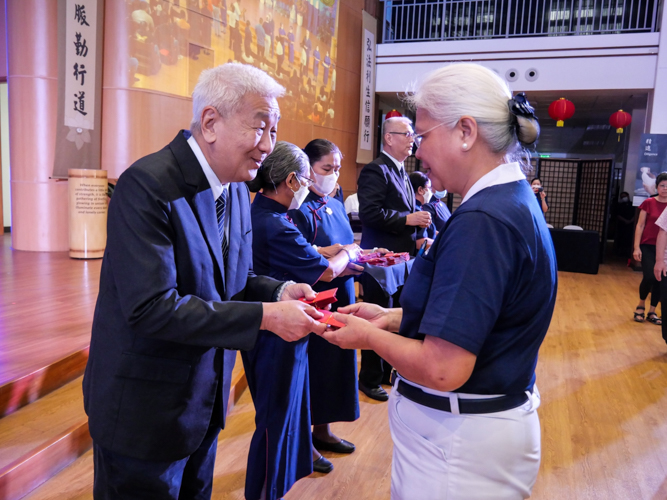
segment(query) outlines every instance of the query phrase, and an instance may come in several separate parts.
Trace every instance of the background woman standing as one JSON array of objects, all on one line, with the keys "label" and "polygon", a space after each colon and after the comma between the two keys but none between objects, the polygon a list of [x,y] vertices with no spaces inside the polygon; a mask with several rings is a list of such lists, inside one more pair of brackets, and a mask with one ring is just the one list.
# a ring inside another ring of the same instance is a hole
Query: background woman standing
[{"label": "background woman standing", "polygon": [[[330,428],[332,422],[353,421],[359,418],[356,351],[337,347],[316,335],[310,335],[308,352],[311,414],[313,428],[312,442],[315,449],[351,454],[356,448],[353,444],[335,435]],[[326,195],[333,191],[337,183],[341,166],[342,154],[336,145],[325,139],[314,139],[304,149],[312,168],[314,182],[310,187],[310,192],[299,209],[288,212],[308,243],[316,246],[325,256],[329,254],[326,248],[336,249],[343,245],[353,245],[354,237],[342,202]],[[349,274],[327,282],[320,281],[312,287],[317,292],[337,288],[337,302],[332,305],[332,310],[355,303],[354,277]],[[350,263],[349,272],[359,274],[364,268]]]},{"label": "background woman standing", "polygon": [[634,320],[638,322],[644,322],[645,303],[649,293],[651,294],[650,308],[645,320],[660,326],[662,322],[655,311],[660,299],[660,283],[655,279],[654,268],[656,261],[656,244],[659,228],[655,223],[658,218],[667,207],[667,172],[662,172],[656,177],[657,196],[646,199],[640,206],[640,212],[635,231],[633,258],[642,263],[643,278],[640,284],[639,291],[640,299],[634,313]]}]

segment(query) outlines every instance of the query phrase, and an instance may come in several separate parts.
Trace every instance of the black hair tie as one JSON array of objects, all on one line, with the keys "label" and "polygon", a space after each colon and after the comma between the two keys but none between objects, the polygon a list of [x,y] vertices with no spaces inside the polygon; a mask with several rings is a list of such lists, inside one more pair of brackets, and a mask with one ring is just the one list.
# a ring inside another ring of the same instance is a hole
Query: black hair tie
[{"label": "black hair tie", "polygon": [[535,111],[526,98],[525,92],[520,92],[512,98],[508,100],[508,107],[511,113],[515,116],[522,116],[527,118],[531,118],[537,120],[537,116],[535,115]]}]

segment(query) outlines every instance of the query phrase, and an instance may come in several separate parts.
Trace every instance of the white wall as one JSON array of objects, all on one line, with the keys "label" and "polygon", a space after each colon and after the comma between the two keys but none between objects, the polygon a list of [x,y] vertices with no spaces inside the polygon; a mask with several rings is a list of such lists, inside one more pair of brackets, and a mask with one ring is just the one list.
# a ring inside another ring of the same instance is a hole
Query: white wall
[{"label": "white wall", "polygon": [[[448,63],[464,61],[477,62],[494,70],[505,77],[510,70],[515,70],[517,79],[511,83],[513,89],[527,91],[629,89],[654,89],[660,33],[633,34],[557,37],[541,37],[483,40],[379,44],[377,52],[377,92],[404,92],[410,89],[419,78],[431,71]],[[532,81],[527,80],[527,72],[532,69],[537,71],[537,77]]]},{"label": "white wall", "polygon": [[[657,61],[655,79],[651,118],[650,129],[650,133],[657,134],[667,134],[667,113],[664,111],[667,110],[667,35],[661,39],[659,56]],[[664,35],[667,28],[667,10],[663,4],[663,16],[661,26],[661,31]]]},{"label": "white wall", "polygon": [[9,137],[8,89],[7,83],[0,83],[0,142],[1,154],[2,176],[3,218],[3,227],[11,227],[10,174]]}]

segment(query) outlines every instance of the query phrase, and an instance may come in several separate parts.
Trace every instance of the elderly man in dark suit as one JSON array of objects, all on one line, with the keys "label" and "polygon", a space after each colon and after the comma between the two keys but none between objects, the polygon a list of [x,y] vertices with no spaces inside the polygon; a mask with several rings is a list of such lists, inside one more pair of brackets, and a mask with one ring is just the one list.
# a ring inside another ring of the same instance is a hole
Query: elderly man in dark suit
[{"label": "elderly man in dark suit", "polygon": [[[361,244],[362,248],[383,247],[395,252],[408,252],[414,256],[419,235],[418,228],[428,227],[431,222],[431,215],[427,212],[415,210],[415,195],[402,163],[411,155],[414,142],[414,133],[411,120],[405,117],[395,117],[385,120],[382,126],[382,136],[383,150],[379,157],[362,168],[358,181],[359,217],[362,223],[362,233]],[[381,401],[385,401],[389,398],[381,383],[389,383],[389,373],[392,368],[373,351],[363,350],[359,378],[359,389],[369,397]],[[386,307],[393,307],[400,297],[400,290],[390,297],[371,276],[365,274],[360,277],[363,288],[364,301],[371,302]]]},{"label": "elderly man in dark suit", "polygon": [[203,499],[211,496],[217,436],[224,423],[235,353],[232,349],[252,349],[260,329],[270,330],[289,342],[323,330],[317,310],[294,299],[315,296],[310,287],[253,275],[252,268],[252,232],[246,181],[253,179],[263,159],[273,150],[279,117],[277,99],[285,90],[264,72],[253,67],[232,63],[203,72],[193,94],[192,134],[182,130],[166,148],[141,159],[121,175],[109,207],[108,241],[101,272],[100,288],[93,324],[90,355],[84,378],[84,401],[94,445],[95,499]]}]

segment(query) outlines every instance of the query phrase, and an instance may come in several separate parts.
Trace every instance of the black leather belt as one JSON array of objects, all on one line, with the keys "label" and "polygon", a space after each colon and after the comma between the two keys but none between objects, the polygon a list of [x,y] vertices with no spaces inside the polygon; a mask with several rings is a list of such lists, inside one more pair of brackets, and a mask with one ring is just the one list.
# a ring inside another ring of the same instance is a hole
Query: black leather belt
[{"label": "black leather belt", "polygon": [[[528,400],[528,396],[524,393],[520,394],[500,396],[499,397],[480,399],[458,399],[459,411],[460,414],[479,414],[500,412],[515,408],[522,405]],[[451,413],[451,410],[449,398],[435,395],[427,393],[418,388],[407,383],[400,379],[397,388],[398,392],[408,399],[424,406]]]}]

